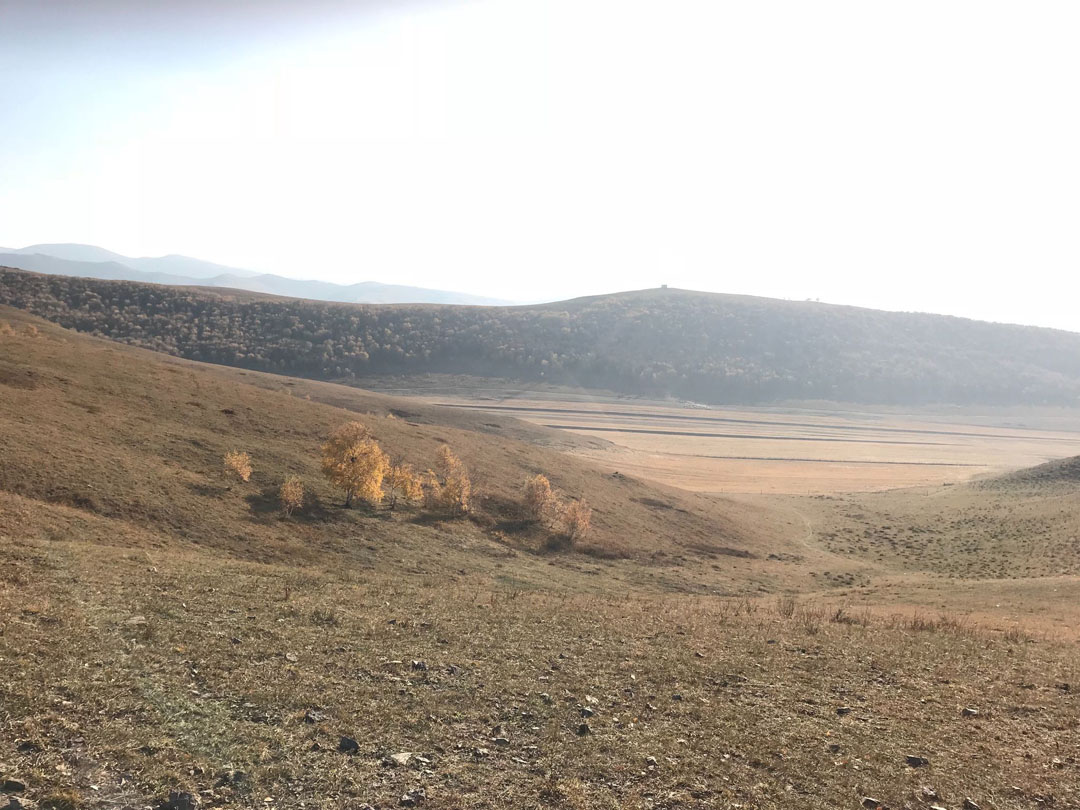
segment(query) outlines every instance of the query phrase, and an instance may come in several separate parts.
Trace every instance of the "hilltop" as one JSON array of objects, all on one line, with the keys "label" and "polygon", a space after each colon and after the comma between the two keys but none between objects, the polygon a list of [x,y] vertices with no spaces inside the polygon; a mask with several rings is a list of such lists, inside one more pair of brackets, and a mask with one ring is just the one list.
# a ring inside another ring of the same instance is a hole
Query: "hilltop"
[{"label": "hilltop", "polygon": [[372,375],[438,373],[498,377],[720,404],[815,400],[889,404],[1076,405],[1080,402],[1080,334],[1041,328],[988,323],[949,317],[664,289],[615,294],[526,307],[462,307],[423,305],[350,305],[271,297],[232,290],[191,289],[38,275],[0,269],[0,303],[22,308],[62,325],[182,357],[266,371],[357,383]]}]

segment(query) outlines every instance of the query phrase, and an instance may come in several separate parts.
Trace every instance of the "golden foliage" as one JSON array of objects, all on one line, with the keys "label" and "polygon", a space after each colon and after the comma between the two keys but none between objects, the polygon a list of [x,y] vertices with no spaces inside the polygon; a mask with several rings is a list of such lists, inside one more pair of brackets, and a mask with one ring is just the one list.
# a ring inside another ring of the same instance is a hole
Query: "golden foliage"
[{"label": "golden foliage", "polygon": [[0,323],[0,336],[11,336],[15,334],[15,331],[9,322]]},{"label": "golden foliage", "polygon": [[230,451],[225,454],[223,460],[223,473],[227,476],[235,477],[241,481],[246,482],[250,480],[252,473],[251,459],[247,452]]},{"label": "golden foliage", "polygon": [[524,502],[525,510],[529,518],[535,521],[552,521],[555,516],[557,507],[557,500],[547,477],[542,474],[538,474],[527,481],[524,487]]},{"label": "golden foliage", "polygon": [[434,470],[429,468],[421,477],[421,483],[423,502],[424,508],[431,510],[437,509],[441,506],[442,500],[442,485]]},{"label": "golden foliage", "polygon": [[279,490],[279,501],[284,514],[287,518],[294,512],[302,508],[305,494],[304,486],[300,478],[296,476],[288,476],[282,484]]},{"label": "golden foliage", "polygon": [[471,493],[471,483],[467,469],[461,461],[454,455],[449,446],[444,444],[440,446],[437,454],[436,465],[441,481],[438,502],[441,507],[457,515],[466,513],[469,508]]},{"label": "golden foliage", "polygon": [[565,532],[571,543],[586,536],[590,528],[592,511],[584,498],[566,505],[561,511],[561,516]]},{"label": "golden foliage", "polygon": [[390,467],[389,459],[364,425],[358,422],[350,422],[337,429],[322,447],[322,472],[333,485],[345,492],[345,507],[349,506],[354,497],[375,505],[383,499],[383,481]]},{"label": "golden foliage", "polygon": [[423,495],[423,489],[420,477],[416,474],[411,465],[402,462],[392,465],[387,474],[385,485],[387,498],[391,511],[395,508],[399,499],[406,503],[418,501]]},{"label": "golden foliage", "polygon": [[34,338],[38,337],[41,334],[37,326],[33,324],[27,324],[24,329],[24,334],[29,337]]}]

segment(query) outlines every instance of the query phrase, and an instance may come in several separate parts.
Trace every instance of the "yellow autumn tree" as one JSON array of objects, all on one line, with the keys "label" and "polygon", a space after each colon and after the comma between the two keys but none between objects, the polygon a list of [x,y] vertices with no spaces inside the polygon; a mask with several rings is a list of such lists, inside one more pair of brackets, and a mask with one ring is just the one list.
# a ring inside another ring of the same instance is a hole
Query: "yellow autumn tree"
[{"label": "yellow autumn tree", "polygon": [[252,474],[252,468],[250,456],[247,452],[230,451],[225,454],[223,458],[223,474],[227,477],[234,477],[243,482],[249,481]]},{"label": "yellow autumn tree", "polygon": [[592,509],[588,506],[587,501],[583,498],[566,505],[562,510],[561,516],[566,536],[572,543],[586,536],[591,526]]},{"label": "yellow autumn tree", "polygon": [[471,494],[471,483],[466,466],[454,454],[448,445],[442,444],[437,452],[436,467],[440,480],[438,503],[441,507],[456,515],[468,512]]},{"label": "yellow autumn tree", "polygon": [[301,479],[296,476],[288,476],[282,484],[279,490],[279,501],[283,514],[288,518],[293,512],[302,508],[304,500],[304,487]]},{"label": "yellow autumn tree", "polygon": [[383,498],[383,481],[390,467],[389,459],[364,425],[358,422],[349,422],[334,431],[322,448],[322,472],[333,485],[345,492],[345,508],[349,507],[354,497],[372,504],[378,504]]},{"label": "yellow autumn tree", "polygon": [[442,486],[440,481],[434,470],[428,468],[420,477],[422,492],[422,499],[424,508],[430,510],[434,510],[439,508],[442,500]]},{"label": "yellow autumn tree", "polygon": [[524,505],[526,513],[531,520],[551,522],[555,515],[557,504],[557,499],[546,476],[539,474],[526,481],[524,488]]},{"label": "yellow autumn tree", "polygon": [[422,497],[423,491],[421,480],[410,464],[400,462],[390,466],[385,481],[386,496],[390,511],[394,510],[399,500],[407,503],[416,501]]}]

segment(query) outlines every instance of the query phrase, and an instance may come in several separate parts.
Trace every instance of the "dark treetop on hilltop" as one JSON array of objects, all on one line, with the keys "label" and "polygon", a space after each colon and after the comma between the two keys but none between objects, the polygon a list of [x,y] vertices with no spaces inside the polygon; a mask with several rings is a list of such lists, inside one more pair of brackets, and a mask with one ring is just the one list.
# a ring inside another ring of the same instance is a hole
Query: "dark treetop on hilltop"
[{"label": "dark treetop on hilltop", "polygon": [[630,394],[672,396],[712,403],[759,403],[804,399],[895,404],[946,403],[996,405],[1080,405],[1080,334],[948,317],[666,289],[632,292],[526,307],[342,304],[263,296],[252,293],[41,275],[3,268],[0,272],[0,303],[23,308],[63,326],[192,359],[301,376],[358,381],[367,375],[438,372],[498,377],[609,389]]}]

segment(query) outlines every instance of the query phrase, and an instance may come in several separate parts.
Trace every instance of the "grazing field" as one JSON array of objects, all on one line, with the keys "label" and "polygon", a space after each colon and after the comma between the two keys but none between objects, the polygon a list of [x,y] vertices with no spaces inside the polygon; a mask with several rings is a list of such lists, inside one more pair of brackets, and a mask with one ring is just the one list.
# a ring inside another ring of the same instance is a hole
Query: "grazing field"
[{"label": "grazing field", "polygon": [[1080,415],[1066,411],[981,413],[974,410],[952,413],[926,411],[913,413],[833,411],[802,409],[721,410],[606,399],[599,401],[515,398],[470,399],[441,397],[429,401],[496,414],[509,415],[544,426],[611,442],[606,446],[580,447],[575,453],[622,472],[700,492],[808,494],[879,490],[963,481],[981,475],[1034,465],[1051,459],[1080,454]]}]

